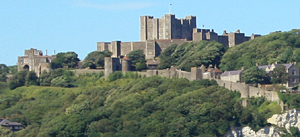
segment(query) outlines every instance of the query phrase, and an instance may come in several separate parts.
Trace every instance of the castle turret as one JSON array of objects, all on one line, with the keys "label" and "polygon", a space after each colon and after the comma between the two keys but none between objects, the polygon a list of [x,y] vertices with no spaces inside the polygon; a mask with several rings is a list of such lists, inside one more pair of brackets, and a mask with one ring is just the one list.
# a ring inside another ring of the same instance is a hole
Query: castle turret
[{"label": "castle turret", "polygon": [[204,73],[201,68],[196,67],[192,67],[191,70],[190,80],[193,81],[194,80],[198,80],[203,79],[202,76],[203,72]]},{"label": "castle turret", "polygon": [[123,62],[121,62],[122,66],[122,72],[126,72],[131,70],[130,67],[131,69],[130,58],[129,57],[125,55],[122,59],[121,61]]}]

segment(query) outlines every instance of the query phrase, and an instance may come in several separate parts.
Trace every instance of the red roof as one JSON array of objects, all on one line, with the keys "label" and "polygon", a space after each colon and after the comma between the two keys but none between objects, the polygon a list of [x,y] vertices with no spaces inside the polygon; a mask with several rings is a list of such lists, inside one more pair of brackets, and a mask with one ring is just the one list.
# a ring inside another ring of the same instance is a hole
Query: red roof
[{"label": "red roof", "polygon": [[131,59],[127,56],[125,56],[121,59],[125,60],[129,60]]},{"label": "red roof", "polygon": [[158,60],[148,60],[147,62],[148,66],[149,64],[152,65],[157,65],[161,62]]},{"label": "red roof", "polygon": [[222,71],[217,68],[209,68],[208,67],[207,72],[218,72],[222,73]]}]

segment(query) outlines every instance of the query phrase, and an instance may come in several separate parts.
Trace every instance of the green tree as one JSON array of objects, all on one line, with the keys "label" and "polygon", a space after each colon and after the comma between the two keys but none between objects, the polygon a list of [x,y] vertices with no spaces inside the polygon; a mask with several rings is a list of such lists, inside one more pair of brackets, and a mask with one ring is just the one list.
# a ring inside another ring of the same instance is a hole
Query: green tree
[{"label": "green tree", "polygon": [[35,72],[33,71],[28,71],[25,79],[25,84],[26,86],[33,85],[39,85],[38,82],[38,78]]},{"label": "green tree", "polygon": [[11,74],[13,74],[17,73],[17,65],[12,65],[14,66],[8,66],[9,70],[10,75]]},{"label": "green tree", "polygon": [[27,85],[25,86],[34,85],[38,85],[38,77],[37,77],[35,72],[31,71],[23,70],[24,71],[20,71],[13,75],[12,79],[10,80],[9,85],[10,89],[14,89],[18,87],[24,86]]},{"label": "green tree", "polygon": [[111,81],[115,81],[115,80],[123,78],[123,72],[119,71],[117,71],[111,74],[107,77],[107,80],[111,82]]},{"label": "green tree", "polygon": [[71,77],[65,76],[62,76],[54,78],[51,80],[51,86],[62,87],[73,87],[76,86],[72,83],[74,83],[74,79]]},{"label": "green tree", "polygon": [[107,50],[103,51],[100,51],[102,52],[96,51],[94,51],[88,54],[86,58],[84,59],[83,64],[83,68],[87,68],[88,67],[92,69],[96,69],[98,67],[102,67],[103,69],[104,65],[104,57],[110,57],[112,54],[113,53]]},{"label": "green tree", "polygon": [[0,74],[5,74],[9,73],[9,68],[4,64],[0,64]]},{"label": "green tree", "polygon": [[266,84],[270,83],[270,78],[266,72],[266,71],[263,70],[258,68],[257,66],[254,66],[249,68],[244,71],[243,72],[242,78],[245,83],[248,84],[256,84],[254,85],[261,84]]},{"label": "green tree", "polygon": [[176,66],[181,69],[189,72],[191,67],[195,67],[203,65],[207,66],[212,65],[216,65],[217,67],[220,63],[221,58],[223,55],[225,51],[224,46],[220,43],[213,41],[212,42],[208,41],[197,41],[199,42],[195,42],[185,43],[183,44],[178,46],[176,45],[172,45],[162,52],[163,53],[159,56],[161,63],[160,61],[159,68],[161,69],[168,68],[172,66]]},{"label": "green tree", "polygon": [[0,137],[8,137],[11,132],[11,130],[7,128],[0,126]]},{"label": "green tree", "polygon": [[[74,85],[75,84],[70,84],[74,82],[74,79],[71,77],[74,76],[74,72],[65,70],[66,69],[59,68],[54,70],[53,70],[49,72],[44,71],[41,75],[38,80],[41,86],[51,86],[68,87],[73,87]],[[52,83],[52,82],[53,79],[57,79],[53,81],[56,83]],[[59,77],[61,78],[58,78]]]},{"label": "green tree", "polygon": [[[38,80],[39,80],[40,86],[50,86],[51,84],[51,80],[54,78],[51,76],[51,72],[43,71]],[[55,71],[59,69],[54,69],[56,70],[52,70]]]},{"label": "green tree", "polygon": [[14,89],[18,87],[24,86],[26,81],[26,79],[25,79],[27,75],[28,71],[26,70],[22,70],[24,71],[20,71],[13,75],[12,79],[10,80],[9,85],[10,89]]},{"label": "green tree", "polygon": [[7,81],[7,77],[6,74],[0,74],[0,82],[6,82]]},{"label": "green tree", "polygon": [[131,51],[127,56],[129,57],[131,64],[135,69],[139,71],[147,68],[146,65],[147,67],[146,63],[145,56],[143,52],[143,50],[139,49],[137,50]]},{"label": "green tree", "polygon": [[278,66],[272,71],[271,78],[271,82],[274,84],[283,84],[287,82],[289,78],[289,76],[287,72],[286,71],[286,67],[284,65],[280,65]]},{"label": "green tree", "polygon": [[66,67],[69,68],[76,68],[79,61],[78,55],[74,52],[69,52],[65,53],[59,53],[57,54],[55,59],[52,60],[51,65],[51,66],[53,69]]},{"label": "green tree", "polygon": [[135,68],[136,68],[137,71],[139,71],[147,69],[147,64],[144,62],[140,63],[137,63]]},{"label": "green tree", "polygon": [[172,44],[172,45],[168,47],[161,53],[159,57],[160,57],[160,60],[161,62],[158,67],[160,68],[158,69],[162,69],[169,68],[176,63],[175,57],[174,59],[172,56],[172,55],[178,46],[177,44]]},{"label": "green tree", "polygon": [[4,64],[0,64],[0,82],[6,82],[7,78],[6,76],[9,72],[9,68]]}]

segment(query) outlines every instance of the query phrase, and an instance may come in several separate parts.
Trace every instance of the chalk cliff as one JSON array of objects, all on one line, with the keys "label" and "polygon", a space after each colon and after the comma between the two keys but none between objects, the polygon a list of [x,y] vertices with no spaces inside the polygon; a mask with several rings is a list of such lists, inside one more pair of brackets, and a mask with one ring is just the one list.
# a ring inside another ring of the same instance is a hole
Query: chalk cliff
[{"label": "chalk cliff", "polygon": [[291,133],[290,130],[291,127],[297,127],[299,130],[300,126],[300,110],[292,109],[294,110],[290,110],[282,114],[275,114],[270,118],[267,121],[273,125],[274,126],[263,128],[256,132],[251,129],[250,127],[246,127],[240,128],[236,127],[230,130],[224,137],[280,137],[280,134],[284,134],[283,131],[279,130],[279,127],[285,128],[289,133]]}]

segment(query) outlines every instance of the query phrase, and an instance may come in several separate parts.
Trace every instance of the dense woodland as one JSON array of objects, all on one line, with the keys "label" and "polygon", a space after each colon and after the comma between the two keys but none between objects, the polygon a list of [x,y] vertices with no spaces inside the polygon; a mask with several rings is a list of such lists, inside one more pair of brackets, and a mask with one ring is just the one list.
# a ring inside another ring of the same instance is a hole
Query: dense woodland
[{"label": "dense woodland", "polygon": [[169,68],[172,66],[176,66],[181,69],[186,71],[190,71],[191,66],[192,67],[204,65],[207,67],[210,65],[215,65],[219,66],[221,58],[223,55],[225,51],[225,49],[223,45],[217,42],[213,41],[214,42],[204,41],[199,41],[197,42],[185,43],[181,45],[179,45],[175,44],[170,46],[164,51],[163,51],[159,57],[161,61],[159,65],[160,70],[161,69]]},{"label": "dense woodland", "polygon": [[[54,70],[50,72],[43,72],[39,78],[34,72],[26,71],[16,72],[16,66],[7,66],[0,63],[0,117],[7,118],[13,121],[22,123],[26,129],[12,133],[0,127],[0,136],[38,136],[42,137],[53,136],[151,136],[220,136],[226,134],[231,127],[247,125],[256,130],[268,125],[265,120],[273,114],[282,112],[279,106],[276,102],[269,102],[262,98],[249,98],[249,105],[245,108],[241,106],[241,99],[239,93],[218,86],[214,80],[189,81],[181,78],[169,79],[156,76],[146,78],[133,73],[114,72],[105,80],[102,73],[75,76],[74,72],[68,70],[76,68],[79,60],[75,52],[58,53],[57,59],[53,60],[51,66]],[[228,49],[216,42],[203,41],[187,43],[180,45],[170,45],[158,58],[162,63],[158,66],[162,69],[176,66],[183,70],[189,71],[191,67],[203,65],[207,67],[210,65],[218,67],[222,70],[234,70],[246,67],[244,78],[245,82],[251,84],[282,83],[286,80],[286,76],[280,68],[270,77],[265,72],[253,67],[257,63],[261,65],[271,64],[275,62],[282,63],[297,62],[298,68],[300,64],[300,30],[293,30],[288,32],[277,32],[257,38]],[[108,50],[103,52],[91,52],[83,62],[83,68],[104,68],[104,57],[112,55]],[[139,71],[144,70],[146,61],[142,50],[137,50],[128,54],[132,62],[132,68]],[[300,109],[300,96],[295,94],[286,94],[278,92],[280,99],[290,107]],[[9,83],[5,83],[7,74],[14,74]]]},{"label": "dense woodland", "polygon": [[242,108],[239,92],[231,91],[217,85],[215,81],[203,80],[190,82],[185,79],[169,79],[156,76],[145,78],[128,78],[124,75],[119,79],[104,80],[101,74],[90,75],[72,76],[79,87],[73,88],[26,86],[10,90],[7,83],[1,83],[0,96],[1,106],[0,117],[9,117],[11,121],[17,121],[22,123],[26,128],[13,134],[19,136],[39,136],[43,137],[52,136],[152,136],[218,136],[226,134],[230,127],[235,126],[243,126],[248,125],[257,130],[266,125],[266,119],[275,113],[280,113],[280,107],[275,103],[265,101],[263,98],[250,99],[251,104],[246,108]]}]

